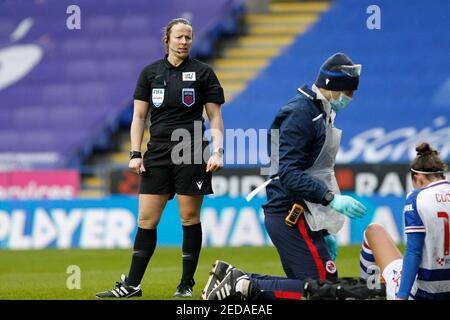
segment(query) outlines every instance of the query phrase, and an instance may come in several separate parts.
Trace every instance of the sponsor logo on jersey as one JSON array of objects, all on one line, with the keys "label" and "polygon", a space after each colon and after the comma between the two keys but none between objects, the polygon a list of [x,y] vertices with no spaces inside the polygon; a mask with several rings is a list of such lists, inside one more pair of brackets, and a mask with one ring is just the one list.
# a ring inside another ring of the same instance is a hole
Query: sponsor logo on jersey
[{"label": "sponsor logo on jersey", "polygon": [[152,91],[152,101],[153,105],[157,108],[161,106],[163,102],[164,98],[165,89],[161,88],[154,88]]},{"label": "sponsor logo on jersey", "polygon": [[331,260],[328,260],[326,263],[326,269],[328,273],[334,274],[336,271],[337,270],[336,267],[335,263]]},{"label": "sponsor logo on jersey", "polygon": [[182,102],[188,107],[192,106],[195,102],[195,89],[191,88],[183,88],[182,91]]},{"label": "sponsor logo on jersey", "polygon": [[194,72],[183,72],[182,75],[182,80],[185,81],[196,81],[196,73]]}]

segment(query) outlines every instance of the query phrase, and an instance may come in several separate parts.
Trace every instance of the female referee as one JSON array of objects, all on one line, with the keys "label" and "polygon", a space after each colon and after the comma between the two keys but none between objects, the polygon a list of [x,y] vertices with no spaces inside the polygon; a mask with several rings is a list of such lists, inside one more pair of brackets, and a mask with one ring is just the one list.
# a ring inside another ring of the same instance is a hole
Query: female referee
[{"label": "female referee", "polygon": [[[96,294],[98,298],[122,298],[142,295],[141,282],[150,259],[155,249],[157,240],[157,226],[167,202],[177,194],[177,199],[183,231],[182,260],[182,274],[180,283],[175,292],[174,297],[189,297],[193,296],[194,277],[202,244],[202,230],[200,220],[200,211],[204,195],[213,193],[211,185],[212,173],[223,168],[223,123],[220,105],[224,103],[224,93],[216,75],[208,65],[189,57],[193,39],[193,30],[191,22],[185,19],[179,18],[170,21],[163,30],[163,42],[166,52],[166,57],[145,67],[141,73],[134,94],[134,110],[131,128],[131,147],[129,168],[141,175],[139,198],[138,228],[132,253],[131,265],[128,276],[122,275],[114,289]],[[144,156],[140,155],[146,117],[150,111],[150,139]],[[209,150],[209,143],[204,137],[203,111],[204,107],[210,122],[213,149],[212,156]]]}]

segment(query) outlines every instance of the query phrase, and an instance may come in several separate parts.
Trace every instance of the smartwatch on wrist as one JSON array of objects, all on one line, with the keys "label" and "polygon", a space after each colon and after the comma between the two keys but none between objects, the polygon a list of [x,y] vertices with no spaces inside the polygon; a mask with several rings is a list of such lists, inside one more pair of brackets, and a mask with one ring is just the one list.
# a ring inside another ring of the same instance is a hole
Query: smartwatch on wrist
[{"label": "smartwatch on wrist", "polygon": [[133,159],[138,158],[142,158],[141,152],[137,151],[130,151],[130,160]]},{"label": "smartwatch on wrist", "polygon": [[334,197],[334,193],[332,191],[328,191],[325,195],[323,201],[324,199],[324,205],[328,205],[333,201]]},{"label": "smartwatch on wrist", "polygon": [[213,154],[217,154],[222,157],[224,153],[224,149],[221,147],[217,148],[213,151]]}]

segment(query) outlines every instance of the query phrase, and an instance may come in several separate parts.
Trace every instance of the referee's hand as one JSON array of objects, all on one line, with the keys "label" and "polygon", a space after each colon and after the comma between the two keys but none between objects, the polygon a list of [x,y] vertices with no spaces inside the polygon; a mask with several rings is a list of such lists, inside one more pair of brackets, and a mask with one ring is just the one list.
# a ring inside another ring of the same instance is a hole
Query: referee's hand
[{"label": "referee's hand", "polygon": [[138,174],[142,174],[141,173],[146,171],[144,166],[143,163],[143,159],[141,158],[133,158],[135,159],[131,159],[129,163],[129,167],[130,169]]},{"label": "referee's hand", "polygon": [[206,171],[207,172],[215,172],[222,169],[223,167],[223,158],[221,155],[214,153],[209,159],[207,164]]}]

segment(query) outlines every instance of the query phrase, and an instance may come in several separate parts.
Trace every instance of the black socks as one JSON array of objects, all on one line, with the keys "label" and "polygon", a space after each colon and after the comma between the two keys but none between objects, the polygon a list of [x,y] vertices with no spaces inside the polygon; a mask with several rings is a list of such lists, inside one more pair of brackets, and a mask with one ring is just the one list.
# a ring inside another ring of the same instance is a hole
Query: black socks
[{"label": "black socks", "polygon": [[139,285],[143,277],[149,261],[156,247],[157,233],[156,229],[143,229],[138,227],[138,229],[133,249],[132,260],[128,277],[127,284],[135,287]]},{"label": "black socks", "polygon": [[[133,250],[132,260],[129,273],[128,275],[127,284],[135,287],[140,284],[148,264],[156,246],[157,234],[156,229],[146,229],[138,228]],[[193,286],[193,279],[197,266],[201,249],[202,241],[202,234],[201,223],[189,226],[183,226],[183,244],[182,248],[183,254],[183,267],[182,282]]]},{"label": "black socks", "polygon": [[202,232],[201,223],[196,224],[188,226],[183,226],[183,244],[182,248],[183,266],[182,282],[193,286],[193,279],[197,266],[201,249],[202,241]]}]

